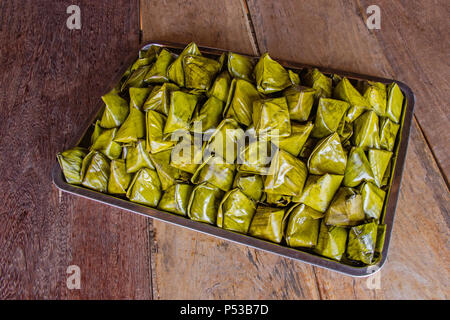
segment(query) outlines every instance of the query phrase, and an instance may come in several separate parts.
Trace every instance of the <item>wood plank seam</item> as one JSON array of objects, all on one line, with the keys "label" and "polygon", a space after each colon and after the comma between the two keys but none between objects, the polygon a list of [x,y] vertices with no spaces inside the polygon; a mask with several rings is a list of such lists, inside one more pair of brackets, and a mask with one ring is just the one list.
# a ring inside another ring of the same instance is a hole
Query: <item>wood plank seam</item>
[{"label": "wood plank seam", "polygon": [[252,19],[249,8],[248,7],[247,0],[241,0],[242,7],[249,35],[250,41],[252,45],[253,49],[255,55],[260,56],[261,54],[260,48],[257,40],[256,33]]}]

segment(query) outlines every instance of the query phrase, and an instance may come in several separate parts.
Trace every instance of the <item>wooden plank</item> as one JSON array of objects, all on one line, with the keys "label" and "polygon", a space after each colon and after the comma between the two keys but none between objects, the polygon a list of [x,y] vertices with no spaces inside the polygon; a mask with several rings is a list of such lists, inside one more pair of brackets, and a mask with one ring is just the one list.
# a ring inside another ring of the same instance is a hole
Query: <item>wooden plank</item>
[{"label": "wooden plank", "polygon": [[[10,1],[0,3],[0,82],[2,89],[0,96],[0,169],[2,176],[0,187],[0,243],[0,299],[15,298],[77,299],[152,298],[148,240],[148,220],[113,208],[57,192],[51,181],[51,172],[57,152],[72,146],[75,136],[98,106],[99,97],[106,91],[108,83],[123,67],[129,52],[135,55],[138,49],[138,1],[78,1],[81,10],[82,30],[69,30],[66,25],[68,3],[43,0],[37,5],[30,2]],[[66,270],[69,265],[78,265],[81,270],[81,290],[69,290],[66,286]]]},{"label": "wooden plank", "polygon": [[250,54],[255,53],[249,34],[249,27],[242,6],[241,0],[230,0],[226,1],[216,0],[185,1],[181,0],[171,1],[165,0],[161,1],[149,0],[141,0],[141,22],[143,33],[143,42],[146,43],[150,41],[167,41],[179,43],[187,43],[193,41],[199,45],[234,50],[238,52]]},{"label": "wooden plank", "polygon": [[417,96],[416,115],[446,180],[450,172],[450,158],[447,145],[450,138],[450,133],[446,126],[450,119],[447,106],[450,96],[450,69],[448,65],[449,22],[450,6],[446,0],[421,1],[407,1],[381,0],[376,3],[381,8],[381,30],[368,30],[365,24],[367,17],[366,8],[374,2],[366,0],[359,1],[331,0],[307,1],[291,1],[249,0],[248,4],[256,32],[258,43],[262,51],[269,51],[274,57],[362,73],[394,78],[408,84]]},{"label": "wooden plank", "polygon": [[[246,247],[234,244],[154,220],[154,234],[152,246],[153,280],[154,297],[163,299],[258,298],[319,298],[316,286],[313,270],[310,266],[302,265],[295,268],[292,261]],[[183,43],[195,41],[199,44],[238,51],[251,54],[255,52],[245,17],[245,9],[240,1],[205,1],[192,2],[178,1],[141,1],[143,39],[152,39]]]},{"label": "wooden plank", "polygon": [[[444,142],[448,141],[448,136],[439,129],[448,117],[439,107],[445,105],[440,99],[446,99],[441,93],[448,85],[448,79],[441,81],[446,75],[445,58],[431,68],[427,58],[434,55],[439,56],[443,54],[439,49],[440,44],[427,46],[428,54],[412,55],[399,48],[404,45],[403,40],[394,39],[400,30],[408,30],[410,24],[416,23],[414,19],[396,18],[416,10],[417,15],[426,15],[423,21],[433,21],[432,25],[420,30],[422,23],[413,26],[422,42],[426,38],[441,42],[438,24],[448,22],[434,9],[422,10],[418,1],[409,6],[413,1],[404,2],[384,1],[377,3],[382,9],[382,21],[396,21],[395,28],[382,26],[381,31],[369,31],[366,27],[361,12],[365,12],[366,1],[362,7],[358,2],[338,1],[255,1],[248,1],[259,45],[262,51],[270,51],[274,57],[362,73],[396,78],[410,84],[417,95],[416,114],[418,119],[428,119],[426,113],[437,113],[433,117],[435,124],[424,130],[433,147],[441,148],[439,141],[433,140],[427,133],[432,129],[441,135]],[[448,270],[442,270],[442,265],[447,265],[448,257],[446,247],[448,235],[448,189],[430,150],[420,132],[418,124],[414,122],[399,203],[390,256],[386,266],[381,272],[384,285],[380,290],[367,290],[364,280],[350,279],[331,272],[316,268],[321,298],[408,298],[445,298],[449,295],[445,289],[448,284]],[[422,91],[435,96],[431,106]],[[423,82],[425,75],[433,76],[436,81]],[[415,64],[428,66],[418,73]],[[441,164],[448,160],[436,154]],[[416,40],[409,36],[408,49],[411,41],[418,45]],[[382,43],[376,34],[386,35]],[[440,75],[433,75],[439,69],[445,69]],[[290,36],[280,38],[280,33]],[[435,2],[438,8],[442,2]],[[420,126],[428,125],[426,120]]]}]

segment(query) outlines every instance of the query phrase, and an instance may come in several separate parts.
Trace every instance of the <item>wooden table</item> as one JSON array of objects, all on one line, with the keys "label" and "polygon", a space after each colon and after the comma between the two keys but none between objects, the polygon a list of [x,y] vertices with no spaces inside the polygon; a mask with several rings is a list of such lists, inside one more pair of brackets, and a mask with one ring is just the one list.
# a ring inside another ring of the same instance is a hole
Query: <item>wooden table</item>
[{"label": "wooden table", "polygon": [[[381,30],[368,30],[366,9],[372,2],[364,0],[296,0],[158,1],[76,1],[81,8],[82,30],[69,30],[66,26],[68,2],[44,0],[38,2],[13,0],[0,2],[0,180],[0,298],[118,299],[362,299],[449,298],[449,203],[448,175],[450,171],[449,142],[449,28],[450,7],[447,1],[409,1],[377,0],[381,12]],[[368,285],[368,279],[356,279],[148,219],[60,192],[52,185],[50,172],[57,152],[69,147],[80,128],[95,111],[98,99],[107,90],[105,86],[130,56],[135,54],[140,46],[151,40],[182,42],[196,41],[199,45],[217,47],[256,55],[268,51],[273,57],[361,73],[394,78],[409,84],[416,95],[417,102],[389,256],[386,265],[379,273],[380,287]],[[69,290],[66,286],[68,265],[78,265],[81,269],[81,290]]]}]

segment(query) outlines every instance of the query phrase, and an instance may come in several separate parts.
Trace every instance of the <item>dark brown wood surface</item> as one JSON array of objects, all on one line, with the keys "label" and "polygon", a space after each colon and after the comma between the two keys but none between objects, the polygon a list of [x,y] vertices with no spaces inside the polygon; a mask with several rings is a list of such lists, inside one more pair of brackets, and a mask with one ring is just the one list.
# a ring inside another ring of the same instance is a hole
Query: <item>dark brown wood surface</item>
[{"label": "dark brown wood surface", "polygon": [[[135,55],[139,45],[138,30],[138,6],[136,1],[76,1],[81,8],[82,30],[69,30],[66,26],[66,9],[70,1],[0,1],[0,177],[0,299],[11,298],[139,298],[147,299],[152,297],[149,252],[149,220],[106,206],[58,192],[52,183],[50,172],[57,152],[72,146],[81,127],[85,125],[98,106],[99,99],[130,53]],[[81,290],[68,290],[66,286],[66,270],[69,265],[78,265],[81,270]]]},{"label": "dark brown wood surface", "polygon": [[[416,119],[413,124],[389,256],[385,266],[379,273],[380,289],[372,289],[366,279],[356,279],[163,223],[62,193],[52,186],[50,172],[56,153],[72,145],[81,128],[96,110],[99,98],[130,55],[135,55],[139,46],[138,1],[78,1],[82,14],[82,30],[69,30],[65,27],[67,2],[43,0],[39,2],[13,0],[0,2],[0,202],[0,298],[65,298],[208,299],[338,299],[429,298],[448,299],[448,256],[449,196],[446,179],[449,168],[446,122],[448,118],[448,4],[444,1],[377,1],[382,11],[382,30],[368,31],[364,23],[368,1],[321,0],[291,1],[234,0],[230,1],[140,1],[143,43],[152,40],[190,42],[253,54],[268,50],[274,57],[402,80],[413,88],[417,96]],[[82,275],[81,290],[68,290],[66,268],[70,265],[79,265]]]}]

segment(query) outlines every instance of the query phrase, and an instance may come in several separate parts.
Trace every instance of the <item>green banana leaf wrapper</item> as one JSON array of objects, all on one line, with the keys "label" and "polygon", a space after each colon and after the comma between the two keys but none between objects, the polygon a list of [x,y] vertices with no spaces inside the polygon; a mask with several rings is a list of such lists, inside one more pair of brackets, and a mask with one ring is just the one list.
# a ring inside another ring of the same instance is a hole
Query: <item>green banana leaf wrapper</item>
[{"label": "green banana leaf wrapper", "polygon": [[250,126],[253,121],[252,117],[253,109],[253,105],[254,101],[259,100],[261,96],[253,84],[247,81],[240,79],[233,79],[230,86],[229,93],[223,116],[226,118],[231,118],[244,125],[245,126]]},{"label": "green banana leaf wrapper", "polygon": [[167,118],[162,114],[153,110],[149,110],[146,114],[146,133],[147,131],[146,140],[146,150],[152,153],[156,153],[173,148],[177,142],[170,140],[165,140],[163,133]]},{"label": "green banana leaf wrapper", "polygon": [[161,199],[158,205],[158,209],[180,215],[187,216],[187,210],[190,198],[193,190],[193,186],[188,184],[176,184],[171,186],[166,190]]},{"label": "green banana leaf wrapper", "polygon": [[368,265],[372,264],[375,252],[378,226],[375,222],[368,223],[353,227],[349,230],[348,243],[346,253],[348,258],[353,260],[360,261]]},{"label": "green banana leaf wrapper", "polygon": [[91,135],[90,143],[91,145],[96,141],[99,136],[103,131],[104,130],[100,125],[100,120],[97,120],[95,123],[93,133]]},{"label": "green banana leaf wrapper", "polygon": [[312,88],[305,87],[297,85],[294,85],[284,90],[283,94],[286,98],[289,110],[290,119],[295,121],[304,122],[308,120],[315,100],[316,90]]},{"label": "green banana leaf wrapper", "polygon": [[346,245],[348,234],[347,228],[338,227],[334,226],[327,226],[323,220],[321,221],[319,235],[317,245],[314,250],[318,254],[328,258],[340,261],[346,250]]},{"label": "green banana leaf wrapper", "polygon": [[169,80],[177,84],[178,86],[183,87],[185,86],[185,76],[183,64],[183,58],[188,55],[195,55],[202,56],[196,44],[192,42],[192,43],[188,44],[182,52],[169,67],[167,72]]},{"label": "green banana leaf wrapper", "polygon": [[281,242],[283,235],[284,225],[283,223],[286,212],[286,208],[276,208],[259,205],[257,208],[252,221],[249,230],[249,235],[262,239],[277,243]]},{"label": "green banana leaf wrapper", "polygon": [[230,52],[228,54],[228,61],[227,65],[229,74],[234,78],[242,79],[251,82],[254,80],[253,75],[253,71],[255,64],[253,59],[249,57],[234,53]]},{"label": "green banana leaf wrapper", "polygon": [[316,90],[315,95],[316,99],[323,98],[331,98],[332,94],[332,79],[322,73],[317,69],[315,68],[310,70],[304,75],[302,83],[307,86]]},{"label": "green banana leaf wrapper", "polygon": [[111,160],[110,175],[108,183],[108,188],[107,186],[108,193],[121,195],[125,195],[128,188],[132,179],[132,174],[127,173],[126,168],[126,164],[124,159],[115,159]]},{"label": "green banana leaf wrapper", "polygon": [[301,82],[299,74],[291,70],[288,70],[288,74],[292,84],[292,86],[300,86],[301,84]]},{"label": "green banana leaf wrapper", "polygon": [[365,214],[363,210],[363,204],[362,195],[356,190],[351,188],[345,187],[341,187],[337,192],[332,201],[325,214],[324,220],[327,225],[331,225],[341,227],[348,227],[360,224],[365,220]]},{"label": "green banana leaf wrapper", "polygon": [[263,202],[273,207],[286,207],[290,205],[292,201],[292,196],[288,196],[276,194],[268,193],[264,193],[263,196]]},{"label": "green banana leaf wrapper", "polygon": [[171,64],[174,59],[173,55],[166,49],[162,49],[158,55],[157,59],[151,67],[147,73],[144,78],[144,82],[149,84],[169,82],[168,73],[168,68]]},{"label": "green banana leaf wrapper", "polygon": [[333,95],[334,98],[340,100],[350,103],[350,108],[347,113],[346,120],[350,122],[354,121],[362,114],[367,110],[371,109],[369,103],[358,91],[345,76],[340,83],[334,88]]},{"label": "green banana leaf wrapper", "polygon": [[256,210],[256,203],[246,196],[240,189],[236,188],[226,193],[221,203],[220,204],[216,223],[218,227],[228,230],[245,234],[247,233],[251,222]]},{"label": "green banana leaf wrapper", "polygon": [[375,184],[380,188],[381,188],[384,176],[390,162],[392,156],[392,152],[383,150],[371,149],[368,152],[369,157],[369,161],[373,175],[374,175]]},{"label": "green banana leaf wrapper", "polygon": [[113,128],[118,127],[124,122],[128,115],[129,109],[127,101],[114,92],[110,92],[102,97],[103,102],[105,103],[105,107],[100,121],[100,125],[102,128],[109,129]]},{"label": "green banana leaf wrapper", "polygon": [[172,149],[170,149],[153,154],[150,154],[150,158],[155,167],[158,174],[162,189],[164,191],[168,190],[171,186],[177,183],[177,181],[189,181],[191,176],[187,173],[176,168],[170,165]]},{"label": "green banana leaf wrapper", "polygon": [[323,216],[323,213],[317,211],[303,204],[295,204],[288,212],[285,217],[285,224],[287,223],[285,234],[286,242],[288,246],[297,248],[301,247],[308,248],[314,248],[317,244],[319,232],[320,220]]},{"label": "green banana leaf wrapper", "polygon": [[148,112],[149,110],[153,110],[158,112],[166,116],[169,114],[170,102],[170,93],[173,91],[177,91],[181,89],[177,85],[170,83],[163,83],[165,84],[155,86],[152,90],[142,107],[143,111]]},{"label": "green banana leaf wrapper", "polygon": [[220,100],[225,103],[227,102],[228,97],[231,85],[232,79],[230,75],[227,71],[224,71],[218,75],[214,81],[212,86],[211,87],[207,92],[207,96],[210,97],[214,97]]},{"label": "green banana leaf wrapper", "polygon": [[59,163],[65,178],[66,182],[72,184],[81,184],[82,180],[81,171],[82,163],[88,152],[85,148],[76,147],[57,154],[57,159]]},{"label": "green banana leaf wrapper", "polygon": [[280,98],[275,98],[260,100],[256,100],[253,104],[253,122],[255,130],[258,136],[263,136],[269,139],[276,137],[287,137],[291,135],[291,126],[288,105],[285,97],[278,97]]},{"label": "green banana leaf wrapper", "polygon": [[193,220],[210,224],[216,224],[217,217],[217,213],[219,209],[221,201],[225,193],[225,192],[218,188],[206,182],[196,185],[193,190],[189,201],[188,208],[188,214],[189,218]]},{"label": "green banana leaf wrapper", "polygon": [[269,172],[265,179],[264,190],[267,193],[289,196],[297,196],[301,194],[308,174],[306,165],[301,160],[282,150],[277,150],[277,151],[272,160]]},{"label": "green banana leaf wrapper", "polygon": [[395,144],[396,139],[400,126],[401,125],[397,124],[388,118],[383,118],[380,127],[380,147],[385,150],[389,151],[393,151]]},{"label": "green banana leaf wrapper", "polygon": [[146,144],[145,140],[138,140],[134,145],[126,147],[126,168],[128,173],[134,173],[138,171],[142,168],[146,168],[155,169],[155,168],[150,158],[150,156],[146,149]]},{"label": "green banana leaf wrapper", "polygon": [[98,151],[90,151],[83,160],[81,170],[82,185],[91,189],[102,192],[107,192],[108,182],[110,174],[110,160],[104,155]]},{"label": "green banana leaf wrapper", "polygon": [[191,180],[193,184],[199,184],[204,182],[208,182],[213,185],[226,192],[232,188],[235,173],[236,165],[228,163],[223,159],[219,156],[210,155],[199,167],[193,176]]},{"label": "green banana leaf wrapper", "polygon": [[339,136],[336,132],[327,137],[320,140],[312,152],[308,160],[308,168],[310,174],[321,175],[328,173],[334,174],[343,175],[345,171],[347,162],[347,156],[341,144]]},{"label": "green banana leaf wrapper", "polygon": [[200,110],[198,114],[192,119],[193,125],[191,131],[198,133],[203,133],[207,134],[213,132],[221,122],[223,110],[225,105],[224,102],[212,95],[203,105]]},{"label": "green banana leaf wrapper", "polygon": [[250,139],[249,143],[243,146],[239,154],[239,160],[238,171],[243,172],[263,175],[267,175],[269,168],[271,160],[272,150],[272,144],[266,139],[257,137],[253,127],[252,127],[247,130],[247,135]]},{"label": "green banana leaf wrapper", "polygon": [[110,159],[115,159],[119,158],[122,152],[122,148],[121,143],[115,142],[115,138],[119,129],[116,128],[109,129],[103,130],[97,138],[93,143],[90,148],[90,150],[100,151]]},{"label": "green banana leaf wrapper", "polygon": [[172,91],[170,94],[170,106],[168,115],[164,129],[163,133],[166,138],[171,134],[179,130],[184,131],[189,130],[190,126],[190,122],[198,101],[198,96],[180,91]]},{"label": "green banana leaf wrapper", "polygon": [[124,92],[129,89],[127,88],[134,87],[144,87],[145,85],[144,79],[151,67],[151,65],[147,65],[142,67],[141,67],[130,73],[126,80],[121,84],[120,91]]},{"label": "green banana leaf wrapper", "polygon": [[403,105],[404,96],[399,87],[397,83],[393,83],[388,86],[387,91],[388,89],[388,98],[387,103],[386,116],[393,122],[398,124],[400,121]]},{"label": "green banana leaf wrapper", "polygon": [[322,138],[328,136],[333,133],[338,131],[340,124],[350,106],[347,102],[342,101],[333,99],[325,98],[320,98],[318,104],[317,112],[315,120],[315,125],[312,134],[313,137],[318,138]]},{"label": "green banana leaf wrapper", "polygon": [[162,194],[161,187],[161,183],[159,179],[158,175],[156,171],[148,168],[142,168],[135,174],[133,179],[130,185],[126,195],[130,201],[145,205],[152,207],[157,207]]},{"label": "green banana leaf wrapper", "polygon": [[297,123],[295,122],[291,122],[291,135],[283,138],[279,138],[278,144],[278,148],[282,150],[286,151],[293,155],[293,156],[298,157],[300,153],[308,139],[315,125],[311,123],[313,122],[308,122],[304,124]]},{"label": "green banana leaf wrapper", "polygon": [[293,202],[297,202],[306,204],[313,209],[322,213],[326,211],[333,198],[339,187],[343,179],[342,175],[325,174],[321,176],[315,175],[310,175],[307,180],[302,193],[300,197],[298,196],[293,198]]},{"label": "green banana leaf wrapper", "polygon": [[244,138],[245,133],[238,123],[238,122],[233,119],[229,118],[223,120],[218,126],[216,130],[210,138],[208,142],[207,148],[212,152],[219,156],[229,163],[234,163],[238,155],[239,150],[238,148],[240,143]]},{"label": "green banana leaf wrapper", "polygon": [[260,201],[262,197],[263,193],[264,183],[262,177],[259,175],[248,174],[240,172],[238,172],[235,177],[234,183],[233,184],[233,188],[239,188],[246,196],[254,201]]},{"label": "green banana leaf wrapper", "polygon": [[385,191],[379,188],[375,184],[367,182],[362,185],[361,189],[361,193],[363,198],[363,209],[365,213],[367,218],[372,218],[378,220],[381,216],[382,211],[385,197],[386,193]]},{"label": "green banana leaf wrapper", "polygon": [[372,109],[376,112],[378,116],[384,116],[386,113],[386,105],[387,93],[385,84],[378,82],[371,82],[369,81],[366,86],[363,96],[369,103]]},{"label": "green banana leaf wrapper", "polygon": [[344,179],[343,184],[348,187],[355,187],[359,185],[364,181],[371,182],[375,182],[374,176],[372,171],[371,166],[363,149],[359,147],[353,147],[350,152],[348,159],[347,164],[344,175]]},{"label": "green banana leaf wrapper", "polygon": [[203,155],[204,149],[205,144],[196,143],[194,139],[191,135],[183,136],[183,138],[172,150],[170,165],[173,167],[193,175],[195,173],[202,162]]},{"label": "green banana leaf wrapper", "polygon": [[363,148],[365,150],[371,148],[380,149],[379,119],[374,111],[367,111],[354,121],[354,133],[352,137],[352,141],[353,145]]},{"label": "green banana leaf wrapper", "polygon": [[209,90],[217,73],[221,70],[221,66],[219,62],[215,60],[201,56],[189,54],[183,57],[183,61],[185,84],[186,88],[202,90]]},{"label": "green banana leaf wrapper", "polygon": [[264,94],[268,94],[280,91],[292,85],[291,79],[287,70],[277,62],[270,57],[268,53],[266,53],[260,57],[260,58],[254,69],[253,73],[257,86],[258,91]]}]

